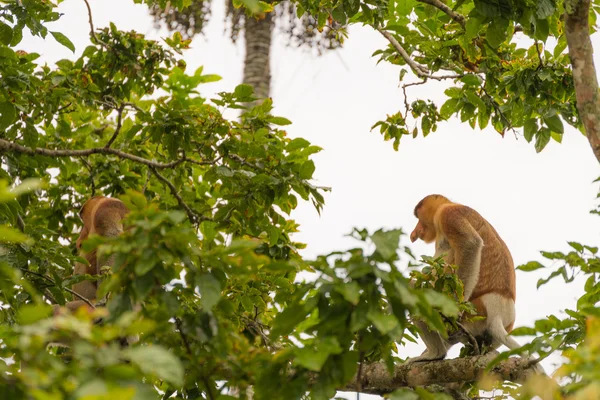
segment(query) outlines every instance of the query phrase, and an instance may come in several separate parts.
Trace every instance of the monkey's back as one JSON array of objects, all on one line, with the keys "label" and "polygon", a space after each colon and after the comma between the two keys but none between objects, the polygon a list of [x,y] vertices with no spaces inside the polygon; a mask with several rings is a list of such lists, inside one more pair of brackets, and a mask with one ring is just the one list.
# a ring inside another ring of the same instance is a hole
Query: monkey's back
[{"label": "monkey's back", "polygon": [[478,233],[483,241],[479,277],[477,286],[471,296],[471,299],[475,299],[489,293],[496,293],[508,298],[516,299],[516,290],[514,264],[511,254],[507,246],[500,236],[491,224],[476,211],[468,206],[461,205],[457,205],[458,210]]}]

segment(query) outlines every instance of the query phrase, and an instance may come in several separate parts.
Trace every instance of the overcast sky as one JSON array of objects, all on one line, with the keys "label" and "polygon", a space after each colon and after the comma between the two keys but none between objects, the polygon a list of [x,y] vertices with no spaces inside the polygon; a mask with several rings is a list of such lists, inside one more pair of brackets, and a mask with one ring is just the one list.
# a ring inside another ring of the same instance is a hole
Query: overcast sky
[{"label": "overcast sky", "polygon": [[[425,138],[403,138],[398,152],[375,131],[369,128],[387,115],[404,109],[402,92],[398,81],[399,67],[384,63],[377,64],[371,53],[386,46],[386,41],[369,27],[353,26],[344,49],[317,57],[306,51],[284,47],[285,40],[276,39],[272,52],[272,95],[276,114],[294,122],[287,130],[291,137],[303,137],[324,149],[315,159],[317,184],[332,187],[320,217],[310,204],[301,204],[293,216],[301,225],[301,231],[294,239],[309,244],[304,254],[309,257],[354,246],[353,240],[344,237],[354,226],[371,229],[402,227],[408,233],[417,221],[411,213],[417,202],[428,193],[439,193],[479,211],[496,229],[510,248],[516,266],[532,260],[542,261],[539,250],[568,251],[567,240],[599,245],[598,218],[588,214],[595,204],[598,185],[591,182],[600,175],[600,170],[585,136],[567,126],[562,145],[552,141],[541,154],[536,154],[533,144],[526,143],[520,132],[517,137],[510,132],[503,138],[492,129],[474,130],[457,120],[440,124],[438,131]],[[184,56],[190,72],[203,65],[205,73],[222,75],[222,81],[205,85],[199,89],[205,97],[224,90],[231,91],[242,80],[243,42],[233,45],[223,32],[224,4],[216,0],[206,37],[197,37]],[[582,289],[582,284],[565,285],[558,280],[536,291],[536,281],[549,272],[531,273],[517,272],[517,326],[531,325],[535,320],[573,306]],[[135,30],[157,40],[167,33],[156,31],[145,7],[122,0],[91,0],[95,27],[102,28],[113,22],[122,30]],[[78,56],[89,42],[87,14],[83,0],[66,0],[59,8],[65,15],[49,28],[65,33],[74,43]],[[48,41],[27,37],[19,46],[22,50],[39,52],[50,65],[62,58],[74,58],[72,53],[52,40],[49,34]],[[444,83],[434,83],[408,89],[410,99],[427,98],[442,104]],[[421,354],[423,345],[412,345],[401,349],[401,357]],[[412,246],[415,254],[434,254],[433,246],[419,243]],[[543,363],[547,372],[553,371],[559,358],[554,356]],[[593,41],[597,50],[600,45],[597,35]],[[450,353],[456,357],[457,348]]]}]

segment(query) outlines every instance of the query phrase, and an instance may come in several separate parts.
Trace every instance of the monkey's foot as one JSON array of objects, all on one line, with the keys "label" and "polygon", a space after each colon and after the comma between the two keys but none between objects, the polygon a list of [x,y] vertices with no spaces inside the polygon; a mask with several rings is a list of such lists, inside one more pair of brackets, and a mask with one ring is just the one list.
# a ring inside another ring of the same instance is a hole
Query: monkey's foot
[{"label": "monkey's foot", "polygon": [[436,361],[441,360],[445,358],[446,354],[432,354],[425,351],[421,356],[413,357],[408,359],[403,363],[406,364],[410,364],[420,362]]}]

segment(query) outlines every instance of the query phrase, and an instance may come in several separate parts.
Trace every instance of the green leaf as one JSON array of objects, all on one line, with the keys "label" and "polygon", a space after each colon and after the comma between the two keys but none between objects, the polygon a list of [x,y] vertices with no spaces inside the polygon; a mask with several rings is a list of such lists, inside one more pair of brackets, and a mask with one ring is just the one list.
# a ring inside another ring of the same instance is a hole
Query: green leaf
[{"label": "green leaf", "polygon": [[462,89],[458,87],[451,87],[447,89],[444,92],[448,97],[453,98],[458,98],[462,97]]},{"label": "green leaf", "polygon": [[2,44],[8,46],[10,45],[13,38],[13,32],[12,28],[8,25],[2,22],[0,22],[0,44]]},{"label": "green leaf", "polygon": [[389,400],[419,400],[420,398],[419,394],[418,394],[411,390],[407,389],[397,389],[388,396]]},{"label": "green leaf", "polygon": [[197,277],[196,282],[199,289],[204,310],[209,310],[213,308],[219,301],[221,293],[221,284],[211,273],[205,273]]},{"label": "green leaf", "polygon": [[380,332],[380,333],[384,335],[390,332],[397,327],[399,323],[395,316],[383,313],[377,310],[371,310],[367,313],[367,317]]},{"label": "green leaf", "polygon": [[527,263],[516,268],[519,270],[526,271],[526,272],[533,271],[539,269],[546,268],[542,264],[536,261],[531,261]]},{"label": "green leaf", "polygon": [[353,282],[338,284],[335,286],[335,290],[341,294],[344,298],[347,301],[354,305],[358,304],[360,297],[360,287],[357,282],[351,281]]},{"label": "green leaf", "polygon": [[75,47],[73,43],[63,34],[59,32],[54,32],[50,31],[50,32],[57,42],[61,44],[69,49],[73,52],[75,52]]},{"label": "green leaf", "polygon": [[274,318],[273,327],[271,333],[271,338],[277,338],[282,335],[286,335],[290,333],[297,325],[305,319],[309,311],[306,310],[304,306],[300,305],[294,305],[284,310]]},{"label": "green leaf", "polygon": [[302,138],[296,138],[287,144],[286,149],[289,152],[293,152],[293,151],[307,147],[310,145],[310,142]]},{"label": "green leaf", "polygon": [[289,120],[283,117],[269,117],[267,120],[268,122],[272,124],[281,126],[290,125],[292,122]]},{"label": "green leaf", "polygon": [[19,324],[24,325],[29,325],[44,319],[48,318],[52,313],[52,307],[47,304],[34,305],[36,304],[26,304],[21,306],[18,310],[17,315],[17,320]]},{"label": "green leaf", "polygon": [[524,126],[524,138],[528,141],[526,142],[531,142],[532,139],[537,132],[538,130],[537,121],[533,118],[532,118],[525,121]]},{"label": "green leaf", "polygon": [[582,253],[584,250],[584,246],[576,242],[568,242],[569,246],[576,250],[578,252]]},{"label": "green leaf", "polygon": [[0,243],[21,243],[26,242],[29,240],[28,236],[19,231],[8,226],[2,225],[0,228]]},{"label": "green leaf", "polygon": [[17,114],[15,106],[9,102],[2,102],[0,105],[0,130],[4,130],[8,128],[12,124],[13,124],[16,119]]},{"label": "green leaf", "polygon": [[549,117],[544,117],[544,121],[548,127],[549,127],[552,132],[563,133],[564,133],[564,127],[562,122],[559,116],[555,114]]},{"label": "green leaf", "polygon": [[320,341],[315,348],[308,346],[295,350],[296,356],[294,360],[294,363],[315,372],[319,372],[331,354],[340,354],[342,350],[336,338],[328,337]]},{"label": "green leaf", "polygon": [[371,234],[371,239],[376,247],[376,251],[386,260],[394,259],[397,255],[397,250],[399,246],[399,239],[402,234],[402,230],[400,229],[393,230],[387,231],[381,229]]},{"label": "green leaf", "polygon": [[251,85],[245,84],[241,84],[237,86],[236,87],[234,91],[234,95],[239,98],[246,98],[252,95],[254,91],[253,87]]},{"label": "green leaf", "polygon": [[129,358],[133,364],[137,365],[140,370],[147,374],[155,376],[170,383],[177,388],[184,384],[184,369],[179,359],[171,352],[158,345],[151,345],[149,346],[129,348],[123,351],[125,357]]},{"label": "green leaf", "polygon": [[440,110],[440,114],[441,118],[445,120],[449,118],[453,114],[457,111],[458,99],[449,99],[441,106]]},{"label": "green leaf", "polygon": [[556,6],[554,1],[550,0],[537,0],[536,3],[537,3],[536,14],[537,18],[541,19],[545,19],[553,15],[556,10]]},{"label": "green leaf", "polygon": [[509,22],[506,18],[494,18],[488,28],[486,37],[489,44],[492,48],[497,48],[501,44],[507,39]]},{"label": "green leaf", "polygon": [[311,179],[313,174],[315,170],[315,166],[313,160],[309,160],[303,164],[302,165],[300,169],[300,173],[299,175],[301,179]]},{"label": "green leaf", "polygon": [[481,77],[477,75],[473,74],[469,74],[464,76],[460,79],[465,85],[474,86],[479,86],[481,85],[483,81]]},{"label": "green leaf", "polygon": [[543,128],[542,127],[536,136],[536,140],[535,147],[537,153],[541,152],[549,142],[551,137],[551,134],[549,129]]}]

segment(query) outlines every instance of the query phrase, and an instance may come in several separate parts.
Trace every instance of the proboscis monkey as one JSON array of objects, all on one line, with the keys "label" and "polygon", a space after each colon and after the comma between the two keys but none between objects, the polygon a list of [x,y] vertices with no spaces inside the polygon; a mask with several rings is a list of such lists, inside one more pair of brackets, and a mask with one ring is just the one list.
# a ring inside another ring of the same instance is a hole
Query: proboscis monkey
[{"label": "proboscis monkey", "polygon": [[[76,243],[77,249],[81,251],[81,245],[90,235],[94,234],[106,237],[112,237],[120,235],[123,231],[122,220],[129,211],[123,202],[117,199],[100,196],[96,196],[88,200],[81,209],[79,214],[83,222],[83,226]],[[86,254],[82,253],[90,265],[76,263],[74,270],[74,275],[81,275],[85,274],[96,275],[100,273],[99,268],[106,265],[112,265],[114,258],[113,256],[106,258],[98,256],[95,249]],[[97,299],[96,293],[101,281],[82,281],[73,285],[72,290],[87,299],[93,302]],[[71,311],[73,311],[81,306],[86,306],[85,302],[79,299],[75,299],[64,305]],[[54,306],[55,314],[58,310],[58,306]]]},{"label": "proboscis monkey", "polygon": [[[516,284],[513,260],[509,249],[491,224],[472,208],[452,202],[443,196],[434,194],[425,197],[416,206],[414,212],[419,221],[409,237],[413,243],[419,238],[427,243],[435,242],[435,258],[444,255],[444,262],[458,266],[457,274],[464,284],[464,299],[474,304],[479,315],[487,318],[483,320],[463,323],[464,328],[475,338],[490,337],[493,349],[505,344],[511,350],[522,346],[507,334],[512,330],[515,319]],[[429,330],[425,323],[417,321],[417,325],[420,329],[427,348],[421,356],[412,358],[406,361],[411,362],[443,359],[450,347],[463,338],[458,338],[452,341],[445,340],[439,333]],[[543,372],[542,367],[536,364],[536,371]]]}]

